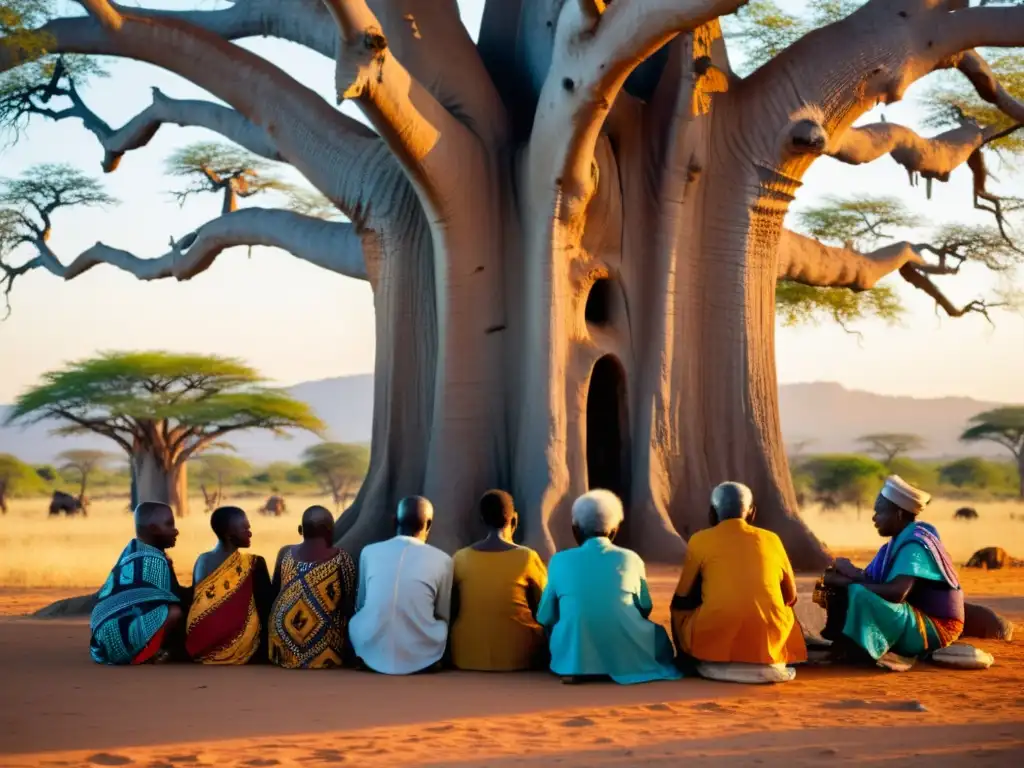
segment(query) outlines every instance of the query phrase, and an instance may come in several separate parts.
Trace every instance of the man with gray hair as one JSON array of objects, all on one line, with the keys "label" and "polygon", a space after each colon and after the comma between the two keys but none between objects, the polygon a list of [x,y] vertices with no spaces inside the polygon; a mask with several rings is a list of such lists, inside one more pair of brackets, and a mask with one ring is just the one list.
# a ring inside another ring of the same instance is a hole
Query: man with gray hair
[{"label": "man with gray hair", "polygon": [[709,517],[710,528],[694,534],[688,542],[688,551],[672,605],[673,634],[680,655],[704,663],[778,666],[807,660],[806,646],[793,610],[797,597],[794,574],[788,557],[777,534],[750,525],[756,514],[753,495],[748,486],[729,481],[713,489]]},{"label": "man with gray hair", "polygon": [[623,504],[608,490],[594,490],[578,498],[572,509],[573,532],[580,547],[555,554],[549,564],[548,581],[537,612],[537,620],[550,634],[551,670],[562,677],[564,682],[573,683],[592,678],[610,678],[623,684],[678,679],[680,675],[674,664],[671,643],[664,629],[649,620],[653,605],[646,580],[644,563],[635,552],[614,546],[612,542],[624,520]]},{"label": "man with gray hair", "polygon": [[395,519],[397,535],[389,540],[368,546],[362,550],[359,565],[356,611],[349,625],[350,640],[357,657],[369,668],[380,673],[402,675],[436,669],[444,654],[448,636],[453,570],[452,558],[426,542],[435,515],[432,504],[426,498],[415,496],[403,499],[399,504]]}]

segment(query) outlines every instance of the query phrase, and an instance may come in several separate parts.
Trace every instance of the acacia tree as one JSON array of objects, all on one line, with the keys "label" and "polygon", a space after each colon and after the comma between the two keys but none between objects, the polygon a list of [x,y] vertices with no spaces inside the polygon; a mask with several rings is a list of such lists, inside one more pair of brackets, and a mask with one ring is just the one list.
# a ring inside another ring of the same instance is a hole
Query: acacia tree
[{"label": "acacia tree", "polygon": [[971,426],[961,436],[961,440],[968,442],[989,441],[1006,447],[1012,454],[1016,463],[1019,482],[1020,496],[1024,499],[1024,406],[1011,406],[997,409],[979,414],[971,419]]},{"label": "acacia tree", "polygon": [[[623,540],[650,557],[679,557],[685,536],[703,526],[708,492],[717,481],[739,479],[754,487],[763,524],[781,534],[797,567],[820,566],[823,549],[800,521],[781,437],[774,353],[775,297],[777,281],[861,291],[896,273],[954,315],[988,308],[984,302],[954,306],[933,279],[958,270],[926,247],[901,242],[867,253],[785,231],[782,223],[809,166],[823,156],[858,165],[889,155],[913,176],[943,180],[965,162],[974,171],[976,200],[997,200],[987,189],[982,151],[1024,120],[1024,106],[1005,89],[976,48],[1024,45],[1024,7],[951,0],[872,0],[863,4],[817,0],[818,28],[799,27],[762,67],[742,78],[731,67],[719,20],[746,4],[741,0],[487,0],[478,42],[465,31],[455,0],[237,0],[220,9],[159,10],[80,0],[88,16],[61,18],[25,12],[26,32],[0,49],[0,71],[40,61],[41,53],[120,56],[154,64],[188,79],[226,104],[162,97],[120,129],[83,117],[111,160],[143,145],[165,123],[206,127],[259,156],[289,163],[351,221],[330,223],[291,211],[235,211],[216,218],[152,261],[87,252],[69,264],[38,264],[67,279],[99,263],[114,263],[141,277],[193,277],[230,245],[272,244],[349,277],[369,280],[375,292],[377,343],[372,459],[367,481],[336,532],[350,549],[388,535],[390,511],[402,495],[424,492],[439,505],[436,542],[450,550],[471,536],[473,501],[488,486],[514,490],[527,542],[545,554],[571,543],[569,504],[588,484],[609,486],[628,501]],[[999,122],[956,117],[956,125],[929,139],[896,123],[854,124],[876,104],[897,101],[914,81],[944,70],[959,70]],[[335,59],[336,98],[358,104],[372,129],[346,116],[277,66],[235,43],[256,34],[290,40]]]},{"label": "acacia tree", "polygon": [[[251,475],[253,470],[252,465],[241,457],[220,453],[208,453],[194,458],[192,462],[198,466],[195,476],[201,483],[200,487],[203,494],[206,511],[211,512],[224,501],[224,486],[237,482]],[[209,484],[210,490],[206,489]]]},{"label": "acacia tree", "polygon": [[219,357],[150,352],[146,353],[108,353],[44,375],[42,383],[21,395],[7,415],[7,423],[33,423],[48,419],[63,422],[56,434],[97,433],[114,441],[129,455],[138,498],[166,502],[180,515],[188,514],[186,463],[233,432],[250,429],[266,429],[278,433],[291,428],[319,431],[324,427],[307,405],[280,391],[265,388],[256,371],[238,361]]},{"label": "acacia tree", "polygon": [[220,193],[223,197],[222,214],[237,211],[239,199],[249,198],[268,191],[289,191],[291,187],[273,174],[270,170],[271,163],[229,145],[208,142],[188,145],[175,152],[166,162],[167,174],[187,182],[184,187],[173,193],[180,205],[191,195],[210,192]]},{"label": "acacia tree", "polygon": [[363,446],[331,442],[326,442],[311,446],[303,453],[303,467],[318,481],[325,492],[330,492],[337,508],[350,497],[352,489],[364,480],[369,463],[369,451]]},{"label": "acacia tree", "polygon": [[893,463],[895,459],[913,451],[917,451],[925,447],[925,441],[918,435],[902,433],[881,433],[866,435],[859,438],[858,442],[865,446],[868,452],[879,457],[887,469],[891,469]]},{"label": "acacia tree", "polygon": [[78,499],[85,507],[86,501],[86,492],[89,479],[97,470],[101,470],[112,457],[110,453],[102,451],[85,449],[63,451],[57,458],[62,471],[71,470],[79,475],[79,490]]}]

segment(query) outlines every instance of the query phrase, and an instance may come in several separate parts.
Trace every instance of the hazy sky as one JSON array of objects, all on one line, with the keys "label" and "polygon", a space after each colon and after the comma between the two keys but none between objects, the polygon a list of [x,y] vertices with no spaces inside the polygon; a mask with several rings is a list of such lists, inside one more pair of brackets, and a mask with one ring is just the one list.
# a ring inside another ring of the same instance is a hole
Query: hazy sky
[{"label": "hazy sky", "polygon": [[[19,279],[12,297],[13,313],[0,327],[0,402],[7,402],[43,372],[99,350],[142,348],[215,353],[242,357],[280,383],[372,371],[374,350],[372,295],[368,285],[314,268],[282,252],[259,248],[248,258],[245,248],[222,254],[210,270],[187,284],[164,280],[145,284],[111,267],[100,267],[67,284],[40,270]],[[894,282],[909,311],[900,328],[873,322],[859,324],[860,339],[828,324],[816,328],[780,329],[777,345],[780,382],[831,381],[880,393],[924,396],[965,395],[1003,401],[1024,401],[1024,318],[997,314],[995,329],[978,316],[957,320],[936,316],[932,302],[895,278]],[[57,216],[51,245],[65,263],[97,240],[149,257],[163,254],[171,237],[178,238],[218,213],[220,202],[215,196],[194,199],[181,209],[167,194],[171,182],[162,175],[163,160],[182,143],[211,139],[210,133],[165,126],[147,148],[127,154],[117,172],[103,179],[122,204],[109,209],[68,211]],[[887,158],[867,167],[851,168],[829,160],[818,161],[805,179],[797,207],[832,193],[900,194],[925,222],[986,220],[971,209],[970,178],[966,168],[957,171],[948,185],[936,184],[931,202],[925,199],[924,187],[910,189],[904,171]],[[57,124],[37,119],[18,143],[0,151],[0,173],[8,177],[40,162],[68,162],[99,177],[102,151],[76,120]],[[149,104],[152,85],[175,97],[201,97],[203,93],[179,78],[146,65],[112,61],[112,77],[97,81],[83,93],[90,106],[112,125],[119,125]],[[333,66],[319,55],[287,43],[260,40],[250,45],[323,94],[332,92]],[[995,283],[985,271],[968,268],[962,276],[942,282],[957,303],[983,296]],[[885,109],[888,120],[913,123],[918,113],[913,102],[921,89],[912,89],[905,102]],[[1024,196],[1024,175],[997,170],[1003,192]],[[475,35],[483,0],[461,0],[464,18]]]}]

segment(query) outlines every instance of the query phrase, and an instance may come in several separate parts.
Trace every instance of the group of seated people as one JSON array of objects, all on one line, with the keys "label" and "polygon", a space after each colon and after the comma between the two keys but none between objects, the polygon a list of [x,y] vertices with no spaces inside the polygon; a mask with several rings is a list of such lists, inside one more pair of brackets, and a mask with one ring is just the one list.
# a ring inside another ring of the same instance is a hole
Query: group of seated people
[{"label": "group of seated people", "polygon": [[[136,664],[183,660],[226,665],[265,662],[287,668],[353,667],[397,676],[446,668],[480,671],[549,669],[568,683],[607,678],[623,684],[676,679],[695,671],[713,678],[716,665],[774,670],[776,682],[793,678],[792,665],[807,661],[806,642],[793,610],[798,595],[793,570],[779,537],[752,524],[756,513],[751,490],[737,483],[725,483],[712,491],[709,528],[692,536],[671,607],[671,634],[650,619],[653,607],[643,561],[636,553],[613,544],[624,518],[622,504],[612,492],[597,489],[581,496],[572,506],[572,528],[578,547],[554,554],[547,567],[536,552],[513,542],[519,520],[510,494],[491,490],[478,503],[487,536],[451,557],[427,543],[435,511],[427,499],[412,496],[398,504],[394,538],[364,547],[357,563],[333,542],[334,516],[317,505],[303,513],[299,544],[282,548],[271,575],[264,559],[247,553],[253,535],[243,509],[222,506],[210,518],[218,544],[194,563],[192,589],[180,587],[166,553],[178,538],[172,511],[165,503],[142,502],[135,511],[136,532],[100,591],[91,619],[91,655],[100,664]],[[953,643],[963,629],[963,596],[950,560],[933,526],[915,521],[929,497],[893,476],[880,493],[873,518],[879,534],[890,539],[864,571],[840,558],[827,572],[815,597],[829,612],[824,633],[843,659],[883,662],[894,655],[920,657]]]}]

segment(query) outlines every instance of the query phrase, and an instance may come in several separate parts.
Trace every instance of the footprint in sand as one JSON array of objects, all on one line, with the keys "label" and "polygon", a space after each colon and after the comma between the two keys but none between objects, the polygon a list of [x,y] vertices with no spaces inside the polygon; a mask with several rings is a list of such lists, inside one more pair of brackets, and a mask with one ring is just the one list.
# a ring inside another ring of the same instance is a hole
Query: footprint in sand
[{"label": "footprint in sand", "polygon": [[425,728],[427,732],[438,733],[454,730],[455,726],[451,724],[446,724],[442,725]]},{"label": "footprint in sand", "polygon": [[182,764],[187,765],[192,765],[199,764],[200,762],[198,754],[185,754],[183,755],[173,755],[166,757],[167,762],[176,765]]},{"label": "footprint in sand", "polygon": [[588,727],[596,725],[595,721],[587,717],[576,717],[562,722],[560,726],[571,728]]},{"label": "footprint in sand", "polygon": [[694,709],[704,712],[723,713],[731,711],[716,702],[706,702],[695,705]]},{"label": "footprint in sand", "polygon": [[255,758],[242,763],[243,766],[254,768],[268,768],[272,766],[280,765],[280,761],[275,759]]},{"label": "footprint in sand", "polygon": [[862,699],[850,699],[826,704],[827,707],[837,709],[873,709],[887,711],[917,712],[921,713],[930,711],[921,702],[916,700],[889,702],[872,702]]},{"label": "footprint in sand", "polygon": [[672,707],[666,704],[662,703],[656,703],[645,706],[648,711],[666,712],[670,712],[674,711]]},{"label": "footprint in sand", "polygon": [[89,764],[105,766],[120,766],[132,764],[132,759],[121,755],[108,753],[97,753],[87,758]]}]

